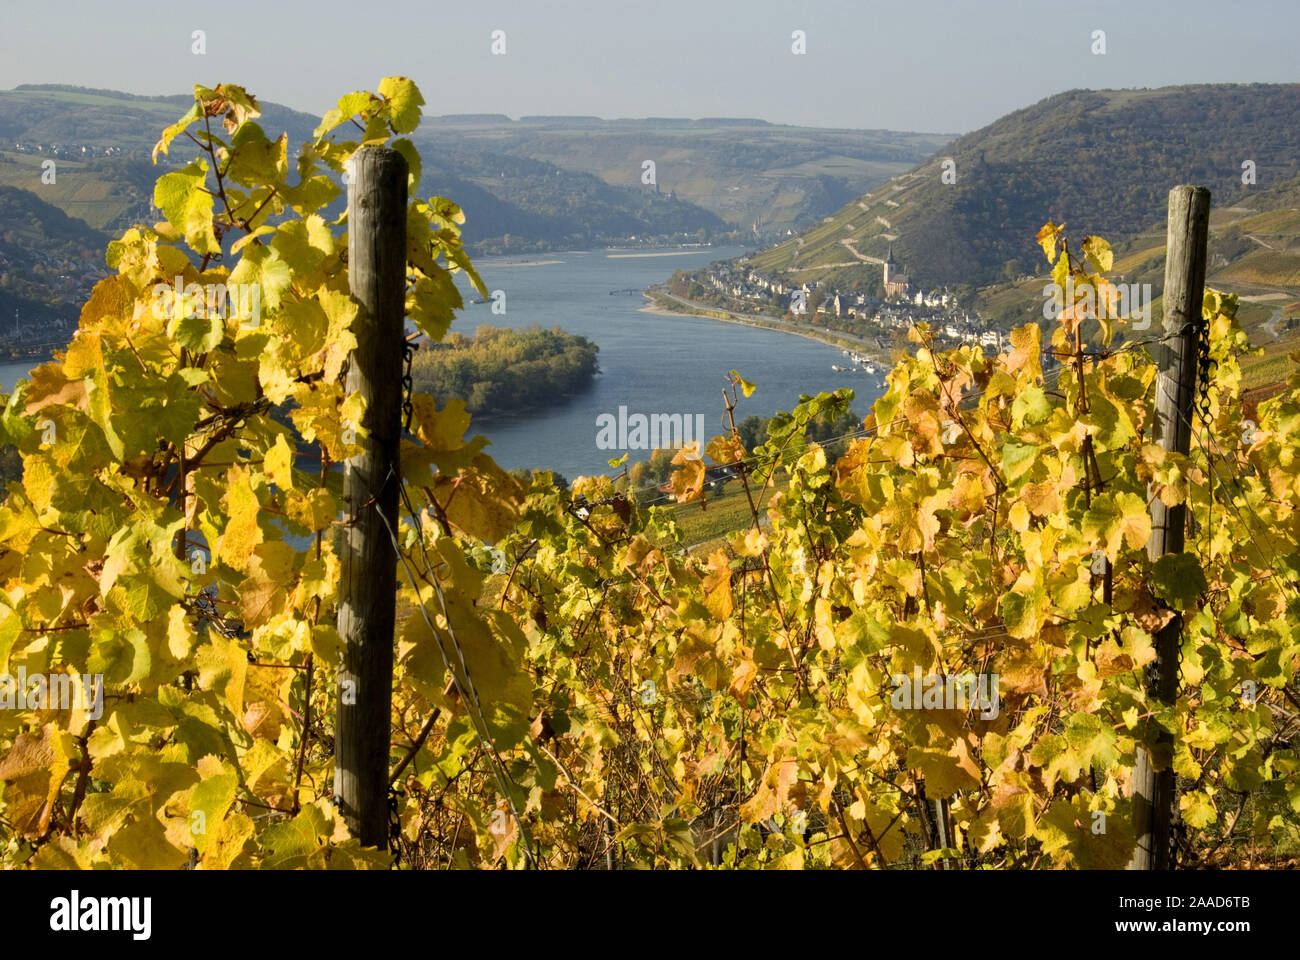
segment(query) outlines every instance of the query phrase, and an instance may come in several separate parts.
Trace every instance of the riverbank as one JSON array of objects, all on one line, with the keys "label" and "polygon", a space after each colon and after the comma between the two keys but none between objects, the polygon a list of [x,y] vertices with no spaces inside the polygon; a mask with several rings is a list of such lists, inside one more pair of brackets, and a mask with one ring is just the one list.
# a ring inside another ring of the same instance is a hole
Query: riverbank
[{"label": "riverbank", "polygon": [[678,256],[690,256],[696,254],[699,250],[689,250],[654,252],[612,253],[606,253],[606,259],[626,259],[667,257]]},{"label": "riverbank", "polygon": [[525,267],[544,266],[559,265],[564,263],[564,260],[550,259],[550,260],[516,261],[503,260],[492,265],[495,267]]},{"label": "riverbank", "polygon": [[650,302],[637,311],[660,316],[694,317],[708,319],[790,334],[838,348],[858,352],[887,370],[893,367],[893,349],[887,350],[860,338],[835,333],[804,328],[770,318],[756,318],[698,304],[649,288],[643,294]]}]

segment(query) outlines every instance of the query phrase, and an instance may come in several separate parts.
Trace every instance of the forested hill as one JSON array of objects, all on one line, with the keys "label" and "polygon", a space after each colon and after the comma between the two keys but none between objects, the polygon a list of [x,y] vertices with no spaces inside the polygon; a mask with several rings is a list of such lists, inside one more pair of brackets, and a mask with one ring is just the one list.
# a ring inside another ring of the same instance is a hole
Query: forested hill
[{"label": "forested hill", "polygon": [[[421,192],[455,197],[467,214],[466,239],[482,251],[529,250],[599,243],[602,239],[689,234],[695,239],[730,229],[721,218],[697,205],[651,188],[610,186],[591,174],[524,157],[508,157],[460,148],[449,137],[423,148],[425,163]],[[189,96],[146,98],[109,91],[59,86],[23,86],[0,93],[0,183],[32,190],[40,183],[41,161],[53,157],[58,162],[59,179],[46,194],[52,203],[95,226],[115,232],[133,220],[148,220],[150,192],[137,189],[140,180],[150,186],[158,171],[147,159],[162,129],[187,110]],[[291,152],[310,138],[320,118],[265,101],[258,122],[267,131],[288,133]]]},{"label": "forested hill", "polygon": [[[1084,231],[1118,239],[1163,221],[1168,188],[1189,181],[1211,187],[1217,209],[1300,175],[1300,84],[1191,85],[1141,90],[1068,91],[1015,112],[958,139],[921,165],[850,203],[814,229],[755,258],[757,268],[773,272],[802,267],[799,279],[829,279],[845,285],[880,268],[856,257],[885,257],[890,242],[914,282],[926,287],[967,282],[985,284],[1039,271],[1042,257],[1032,238],[1044,221],[1066,222]],[[1256,184],[1242,184],[1243,162],[1253,162]]]},{"label": "forested hill", "polygon": [[[466,240],[480,251],[529,250],[596,244],[606,240],[712,236],[755,226],[770,237],[817,220],[863,190],[909,168],[949,138],[945,135],[787,127],[749,120],[606,120],[578,117],[510,118],[477,116],[430,117],[416,139],[425,162],[421,191],[454,197],[467,212]],[[147,160],[161,130],[188,109],[189,95],[148,97],[59,85],[25,85],[0,93],[0,183],[30,190],[39,180],[41,159],[57,156],[60,182],[43,197],[93,226],[115,232],[134,219],[146,219],[152,179],[158,172]],[[308,139],[320,118],[263,100],[260,124],[266,131],[288,131],[291,149]],[[641,182],[644,159],[658,162],[655,184]]]},{"label": "forested hill", "polygon": [[693,240],[703,240],[732,229],[720,217],[667,191],[612,186],[590,173],[564,171],[552,164],[529,158],[499,154],[430,150],[433,162],[424,169],[425,181],[456,200],[467,212],[465,238],[481,252],[493,253],[564,246],[581,248],[599,244],[602,239],[689,234]]},{"label": "forested hill", "polygon": [[517,121],[501,116],[430,116],[415,139],[436,148],[451,141],[462,150],[533,158],[569,171],[585,171],[612,186],[640,188],[644,161],[654,161],[658,189],[711,211],[731,225],[770,236],[815,223],[861,193],[914,166],[951,139],[951,135],[880,130],[836,129],[791,126],[744,118],[657,118],[605,120],[593,117],[523,117]]},{"label": "forested hill", "polygon": [[108,272],[103,258],[108,237],[42,199],[37,193],[0,185],[0,337],[8,347],[17,329],[35,335],[55,332],[51,328],[71,330],[95,281]]}]

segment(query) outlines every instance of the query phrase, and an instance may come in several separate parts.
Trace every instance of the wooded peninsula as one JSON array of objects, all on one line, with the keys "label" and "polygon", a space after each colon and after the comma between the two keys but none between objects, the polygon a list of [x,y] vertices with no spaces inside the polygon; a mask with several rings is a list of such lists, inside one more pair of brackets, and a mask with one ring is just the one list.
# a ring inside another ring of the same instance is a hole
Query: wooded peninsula
[{"label": "wooded peninsula", "polygon": [[415,390],[432,395],[441,406],[451,398],[463,399],[468,411],[479,417],[503,416],[544,409],[588,387],[598,371],[597,354],[599,347],[589,339],[568,333],[557,326],[546,330],[536,326],[519,330],[480,325],[472,338],[453,331],[440,343],[422,342],[411,367]]}]

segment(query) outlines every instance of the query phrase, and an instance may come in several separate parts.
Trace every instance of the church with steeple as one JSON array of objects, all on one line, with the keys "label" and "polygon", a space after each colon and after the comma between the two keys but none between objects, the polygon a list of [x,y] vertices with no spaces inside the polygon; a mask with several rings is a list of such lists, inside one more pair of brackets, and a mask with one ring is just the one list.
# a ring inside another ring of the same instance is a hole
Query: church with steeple
[{"label": "church with steeple", "polygon": [[910,285],[909,279],[902,271],[894,259],[891,242],[888,255],[883,265],[883,284],[886,297],[896,296],[903,297],[907,295]]}]

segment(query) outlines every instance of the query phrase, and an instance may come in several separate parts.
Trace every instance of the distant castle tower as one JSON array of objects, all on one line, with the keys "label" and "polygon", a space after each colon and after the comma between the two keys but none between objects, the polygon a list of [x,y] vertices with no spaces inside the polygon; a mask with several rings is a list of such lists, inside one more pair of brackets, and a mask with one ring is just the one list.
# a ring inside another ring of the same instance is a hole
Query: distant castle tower
[{"label": "distant castle tower", "polygon": [[883,265],[883,284],[886,296],[906,296],[910,285],[909,279],[898,267],[893,255],[891,242],[888,255]]}]

